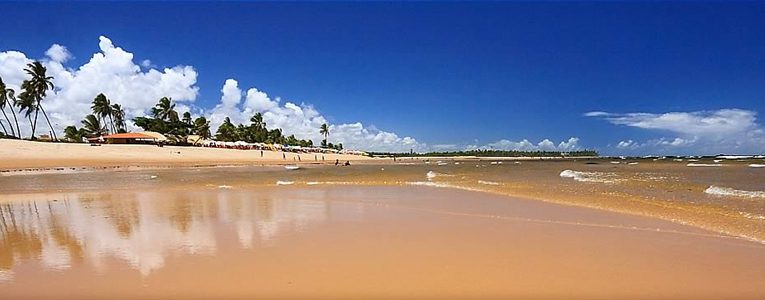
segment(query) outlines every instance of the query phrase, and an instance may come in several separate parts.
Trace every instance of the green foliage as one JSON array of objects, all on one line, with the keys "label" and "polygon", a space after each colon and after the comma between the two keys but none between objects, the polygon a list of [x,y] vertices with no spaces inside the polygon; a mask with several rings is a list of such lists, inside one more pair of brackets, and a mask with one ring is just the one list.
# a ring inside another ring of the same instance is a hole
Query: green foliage
[{"label": "green foliage", "polygon": [[82,123],[85,135],[89,137],[96,137],[101,136],[107,133],[107,131],[104,125],[102,125],[101,120],[93,114],[88,114],[85,118],[81,123]]},{"label": "green foliage", "polygon": [[65,139],[71,142],[74,142],[79,143],[83,142],[83,137],[86,137],[87,134],[84,128],[79,128],[79,129],[74,126],[67,126],[64,130],[65,135]]},{"label": "green foliage", "polygon": [[[159,101],[152,109],[152,117],[137,117],[133,119],[135,125],[146,131],[151,131],[160,133],[166,136],[171,140],[177,143],[186,143],[186,137],[192,133],[195,126],[191,121],[191,117],[189,113],[187,119],[185,113],[183,120],[179,119],[178,114],[174,109],[175,105],[169,97],[162,97]],[[209,126],[207,130],[209,133]]]},{"label": "green foliage", "polygon": [[[51,90],[55,87],[52,82],[53,77],[46,76],[47,70],[38,60],[28,64],[24,71],[31,77],[23,81],[21,86],[22,92],[19,97],[21,101],[20,111],[26,111],[25,116],[29,119],[32,130],[31,139],[35,138],[36,125],[39,112],[42,112],[53,134],[54,140],[57,140],[55,131],[41,103],[49,89]],[[34,122],[31,117],[32,113],[34,113]]]}]

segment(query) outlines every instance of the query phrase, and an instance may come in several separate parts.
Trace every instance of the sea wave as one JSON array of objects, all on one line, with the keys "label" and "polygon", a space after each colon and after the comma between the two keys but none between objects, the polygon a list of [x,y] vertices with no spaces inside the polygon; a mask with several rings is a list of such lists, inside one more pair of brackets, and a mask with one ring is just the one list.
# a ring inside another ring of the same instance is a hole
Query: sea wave
[{"label": "sea wave", "polygon": [[489,185],[500,185],[500,183],[491,181],[478,180],[479,185],[480,184]]},{"label": "sea wave", "polygon": [[749,164],[748,166],[752,168],[765,168],[765,164]]},{"label": "sea wave", "polygon": [[563,178],[571,178],[576,181],[585,182],[610,183],[614,183],[623,180],[619,179],[617,175],[613,173],[599,172],[589,172],[569,170],[565,170],[561,172],[559,176]]},{"label": "sea wave", "polygon": [[724,166],[721,164],[714,164],[696,163],[690,163],[685,166],[692,167],[719,167]]},{"label": "sea wave", "polygon": [[721,187],[712,185],[707,188],[704,192],[707,194],[715,196],[727,196],[731,197],[754,198],[765,198],[765,191],[752,191],[740,190],[727,187]]},{"label": "sea wave", "polygon": [[284,181],[280,180],[276,182],[276,185],[290,185],[294,184],[294,181]]}]

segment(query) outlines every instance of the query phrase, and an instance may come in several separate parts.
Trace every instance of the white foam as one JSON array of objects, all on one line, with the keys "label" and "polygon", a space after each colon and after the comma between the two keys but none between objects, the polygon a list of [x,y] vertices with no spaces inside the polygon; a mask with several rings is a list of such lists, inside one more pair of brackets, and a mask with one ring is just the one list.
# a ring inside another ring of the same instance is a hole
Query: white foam
[{"label": "white foam", "polygon": [[150,178],[151,179],[155,179],[159,177],[155,175],[151,175]]},{"label": "white foam", "polygon": [[588,172],[568,170],[563,170],[559,176],[565,178],[571,178],[576,181],[583,182],[612,183],[620,181],[615,174],[611,173],[599,172]]},{"label": "white foam", "polygon": [[283,167],[286,169],[289,170],[296,170],[300,169],[300,166],[294,165],[288,165]]},{"label": "white foam", "polygon": [[478,180],[479,185],[480,184],[489,185],[500,185],[500,183],[496,182],[480,180]]},{"label": "white foam", "polygon": [[432,180],[434,178],[438,176],[438,174],[432,171],[429,171],[426,174],[426,178],[427,176],[428,180]]},{"label": "white foam", "polygon": [[732,160],[743,159],[748,159],[753,158],[753,156],[735,155],[726,155],[722,156],[717,156],[717,158],[724,159]]},{"label": "white foam", "polygon": [[321,184],[320,182],[312,181],[310,182],[305,183],[308,185],[317,185]]},{"label": "white foam", "polygon": [[218,188],[223,189],[230,189],[233,187],[229,185],[219,185]]},{"label": "white foam", "polygon": [[709,187],[703,192],[710,195],[719,196],[741,197],[746,198],[765,198],[765,191],[753,191],[739,190],[731,188],[725,187],[720,187],[713,185]]},{"label": "white foam", "polygon": [[281,181],[281,180],[276,182],[276,185],[290,185],[294,184],[294,181]]},{"label": "white foam", "polygon": [[636,162],[632,162],[628,163],[628,165],[637,165],[640,163]]},{"label": "white foam", "polygon": [[721,164],[716,164],[718,163],[713,164],[697,163],[689,163],[685,166],[692,167],[720,167],[723,165]]},{"label": "white foam", "polygon": [[749,164],[748,166],[752,168],[765,168],[765,164]]},{"label": "white foam", "polygon": [[614,161],[609,162],[612,164],[619,164],[622,162]]}]

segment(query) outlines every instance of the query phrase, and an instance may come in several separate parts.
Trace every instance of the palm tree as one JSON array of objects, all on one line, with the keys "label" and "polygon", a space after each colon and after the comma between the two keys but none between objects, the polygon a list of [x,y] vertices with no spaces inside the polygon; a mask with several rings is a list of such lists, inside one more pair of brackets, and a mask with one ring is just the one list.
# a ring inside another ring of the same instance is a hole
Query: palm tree
[{"label": "palm tree", "polygon": [[82,128],[79,129],[74,126],[68,126],[64,129],[65,137],[66,139],[72,142],[82,142],[82,139],[86,134],[85,130]]},{"label": "palm tree", "polygon": [[209,121],[207,121],[205,117],[199,117],[194,120],[194,127],[193,129],[194,133],[204,139],[209,139],[211,136],[210,128],[210,124]]},{"label": "palm tree", "polygon": [[101,136],[106,132],[106,128],[102,125],[98,117],[92,114],[88,114],[82,122],[84,131],[88,136],[96,137]]},{"label": "palm tree", "polygon": [[152,108],[152,113],[155,119],[177,121],[178,119],[178,113],[174,110],[175,106],[170,97],[164,97],[159,100],[159,103]]},{"label": "palm tree", "polygon": [[96,96],[93,101],[91,108],[94,114],[95,115],[100,117],[104,124],[108,116],[110,121],[112,132],[117,132],[114,129],[114,124],[112,116],[113,115],[112,108],[110,101],[105,95],[101,93]]},{"label": "palm tree", "polygon": [[325,123],[321,125],[320,130],[320,135],[321,133],[324,137],[324,140],[323,143],[325,147],[327,144],[328,136],[330,132],[329,129],[328,125]]},{"label": "palm tree", "polygon": [[[0,90],[0,100],[4,100],[2,102],[9,105],[9,109],[11,112],[14,119],[14,122],[16,126],[16,133],[18,138],[22,138],[19,125],[15,111],[13,106],[18,106],[18,102],[15,96],[15,90],[8,88],[4,88],[4,93]],[[0,84],[2,81],[0,78]]]},{"label": "palm tree", "polygon": [[38,111],[42,111],[45,118],[50,127],[54,140],[57,140],[55,130],[41,104],[41,101],[45,98],[47,91],[56,88],[52,82],[53,77],[46,76],[47,69],[38,61],[34,61],[33,63],[29,63],[25,71],[31,78],[23,81],[22,86],[23,91],[19,98],[26,99],[27,102],[31,101],[34,107],[35,117],[32,134],[32,138],[34,138],[35,126],[37,121]]},{"label": "palm tree", "polygon": [[[11,122],[6,113],[5,110],[6,105],[9,105],[13,114],[12,103],[9,103],[10,98],[9,93],[12,97],[13,93],[12,90],[7,90],[2,78],[0,78],[0,110],[3,114],[5,118],[8,123],[11,130],[11,135],[16,136],[14,129]],[[3,125],[3,129],[5,132],[5,128]],[[14,117],[15,119],[15,112]],[[7,130],[6,133],[7,135]]]},{"label": "palm tree", "polygon": [[118,104],[114,104],[111,106],[111,110],[114,117],[115,127],[116,132],[121,133],[126,131],[125,116],[125,112],[123,108]]},{"label": "palm tree", "polygon": [[30,139],[34,139],[34,135],[36,128],[36,120],[34,123],[31,116],[36,112],[37,108],[34,100],[29,94],[22,92],[15,103],[15,105],[19,107],[19,112],[21,113],[23,112],[25,117],[27,118],[30,124],[30,127],[32,131]]}]

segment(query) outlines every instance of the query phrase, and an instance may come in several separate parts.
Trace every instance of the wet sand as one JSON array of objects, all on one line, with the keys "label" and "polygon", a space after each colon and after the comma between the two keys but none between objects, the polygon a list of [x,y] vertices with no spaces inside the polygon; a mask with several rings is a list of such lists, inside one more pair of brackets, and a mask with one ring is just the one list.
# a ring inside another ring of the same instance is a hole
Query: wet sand
[{"label": "wet sand", "polygon": [[136,299],[201,299],[205,298],[316,299],[384,298],[389,299],[490,299],[505,298],[554,299],[762,299],[765,295],[764,245],[667,221],[476,192],[426,187],[337,186],[208,187],[165,188],[74,191],[0,196],[1,227],[0,252],[0,292],[4,299]]}]

